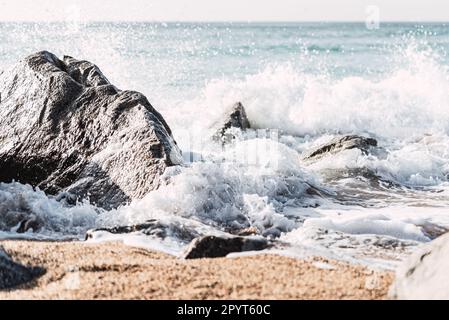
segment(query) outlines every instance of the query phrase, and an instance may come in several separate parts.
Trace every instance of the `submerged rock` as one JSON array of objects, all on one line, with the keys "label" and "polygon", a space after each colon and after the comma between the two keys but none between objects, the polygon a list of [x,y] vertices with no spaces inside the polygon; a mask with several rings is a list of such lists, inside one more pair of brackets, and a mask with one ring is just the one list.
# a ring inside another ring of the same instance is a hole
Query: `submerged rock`
[{"label": "submerged rock", "polygon": [[358,149],[367,154],[370,148],[377,146],[377,140],[356,135],[347,135],[343,136],[337,137],[326,143],[312,150],[306,152],[302,157],[303,160],[316,160],[321,158],[329,154],[335,154],[344,150],[354,149]]},{"label": "submerged rock", "polygon": [[393,298],[400,299],[449,299],[449,241],[449,234],[447,234],[423,246],[423,248],[409,258],[397,271],[395,281],[390,290],[390,294]]},{"label": "submerged rock", "polygon": [[224,257],[230,253],[236,252],[253,251],[266,249],[269,245],[268,240],[262,237],[258,237],[254,236],[250,237],[231,237],[204,236],[194,239],[185,251],[184,258],[186,259],[211,258]]},{"label": "submerged rock", "polygon": [[27,267],[17,263],[12,260],[0,246],[0,290],[10,289],[16,286],[24,284],[31,281],[35,278],[43,274],[44,272],[43,268],[33,267]]},{"label": "submerged rock", "polygon": [[159,177],[167,167],[182,162],[180,152],[163,117],[153,108],[144,95],[131,91],[121,91],[109,82],[96,65],[69,57],[60,60],[54,55],[45,51],[31,55],[0,76],[0,182],[16,181],[38,187],[51,195],[63,191],[76,195],[77,199],[89,199],[94,204],[109,209],[141,197],[159,186]]},{"label": "submerged rock", "polygon": [[212,138],[216,141],[220,141],[224,143],[227,143],[231,141],[235,138],[233,134],[227,131],[232,128],[236,128],[244,131],[247,129],[251,128],[250,123],[247,117],[245,109],[241,103],[237,102],[228,109],[224,114],[223,118],[213,126],[216,131]]}]

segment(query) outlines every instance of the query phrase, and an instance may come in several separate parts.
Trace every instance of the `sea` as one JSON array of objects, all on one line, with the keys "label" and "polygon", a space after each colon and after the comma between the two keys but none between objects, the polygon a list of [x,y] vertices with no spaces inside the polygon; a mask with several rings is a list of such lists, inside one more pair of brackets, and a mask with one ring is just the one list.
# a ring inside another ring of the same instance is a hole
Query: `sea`
[{"label": "sea", "polygon": [[[183,154],[184,163],[166,170],[163,177],[169,182],[141,199],[108,211],[86,201],[70,206],[36,188],[16,182],[0,183],[0,238],[61,239],[82,239],[89,229],[137,224],[154,219],[164,227],[164,233],[115,235],[104,232],[96,232],[89,241],[121,240],[129,244],[181,255],[188,242],[180,230],[196,235],[227,234],[233,230],[250,229],[278,244],[266,251],[298,257],[318,255],[381,268],[393,269],[421,245],[430,241],[449,228],[449,23],[383,23],[375,27],[359,23],[271,23],[91,22],[18,23],[0,23],[0,70],[6,70],[28,55],[43,50],[90,61],[98,65],[109,80],[119,88],[142,92],[167,121]],[[302,154],[345,133],[375,138],[379,147],[367,154],[356,149],[347,150],[312,161],[303,161]],[[243,132],[236,130],[232,143],[224,146],[209,139],[210,130],[223,119],[224,112],[236,102],[241,102],[246,110],[252,129]],[[12,214],[33,215],[47,222],[42,229],[18,235],[16,226],[2,224],[2,219]]]}]

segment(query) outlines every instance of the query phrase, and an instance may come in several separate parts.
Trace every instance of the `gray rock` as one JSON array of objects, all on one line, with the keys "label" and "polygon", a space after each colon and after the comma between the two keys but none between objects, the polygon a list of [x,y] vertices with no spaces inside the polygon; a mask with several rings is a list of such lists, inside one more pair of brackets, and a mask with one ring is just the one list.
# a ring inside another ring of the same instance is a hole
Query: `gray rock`
[{"label": "gray rock", "polygon": [[18,227],[16,231],[18,233],[24,233],[30,230],[37,231],[41,228],[44,223],[42,220],[34,215],[30,215],[30,216],[20,222]]},{"label": "gray rock", "polygon": [[449,299],[449,234],[446,234],[425,245],[414,254],[397,269],[395,281],[390,289],[390,297],[398,299]]},{"label": "gray rock", "polygon": [[15,287],[26,283],[31,281],[35,278],[43,274],[45,271],[44,269],[37,267],[30,267],[24,266],[15,262],[8,256],[4,250],[0,246],[0,290],[10,289]]},{"label": "gray rock", "polygon": [[86,240],[93,238],[96,232],[106,232],[114,234],[120,234],[139,233],[144,235],[153,236],[162,239],[169,237],[173,237],[177,239],[186,243],[191,241],[200,235],[196,231],[188,229],[183,226],[176,223],[164,223],[154,219],[139,224],[127,226],[119,226],[108,228],[99,228],[88,230],[85,237]]},{"label": "gray rock", "polygon": [[31,55],[0,76],[0,178],[1,182],[17,181],[38,187],[49,194],[57,194],[63,191],[75,195],[79,199],[89,198],[91,202],[107,209],[119,206],[133,199],[140,198],[160,184],[159,178],[167,166],[180,163],[182,158],[166,122],[141,93],[130,91],[121,91],[109,82],[96,65],[69,57],[60,60],[54,55],[45,51]]},{"label": "gray rock", "polygon": [[247,129],[251,128],[250,123],[247,117],[245,109],[241,103],[239,101],[233,105],[225,112],[220,121],[216,123],[213,127],[215,131],[213,138],[216,141],[220,141],[224,143],[230,142],[234,137],[232,133],[227,133],[228,129],[232,128],[236,128],[244,131]]},{"label": "gray rock", "polygon": [[443,226],[432,223],[427,221],[427,222],[421,224],[417,224],[417,226],[421,228],[421,230],[425,236],[426,236],[430,239],[433,240],[449,232],[449,229]]},{"label": "gray rock", "polygon": [[253,251],[262,250],[269,246],[268,240],[262,237],[255,236],[247,237],[236,237],[232,236],[226,237],[208,236],[205,236],[194,239],[186,249],[184,255],[184,259],[211,258],[224,257],[230,253],[235,252]]},{"label": "gray rock", "polygon": [[360,136],[354,135],[348,135],[344,136],[337,137],[326,143],[312,150],[306,152],[302,157],[303,160],[317,160],[329,154],[335,154],[344,150],[355,149],[360,149],[363,153],[367,154],[371,148],[377,146],[377,140]]}]

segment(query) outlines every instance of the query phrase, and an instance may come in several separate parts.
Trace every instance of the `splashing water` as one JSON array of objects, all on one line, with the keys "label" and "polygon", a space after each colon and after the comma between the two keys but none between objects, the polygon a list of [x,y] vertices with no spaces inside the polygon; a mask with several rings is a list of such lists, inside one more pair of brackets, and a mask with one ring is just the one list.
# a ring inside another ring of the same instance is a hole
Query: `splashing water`
[{"label": "splashing water", "polygon": [[[221,233],[252,227],[264,236],[278,238],[290,245],[290,254],[302,252],[299,248],[308,247],[313,254],[327,254],[370,263],[400,259],[418,244],[430,240],[432,227],[449,227],[449,221],[445,213],[449,205],[449,72],[448,68],[449,36],[445,24],[385,24],[378,30],[366,30],[362,24],[223,24],[92,23],[80,25],[75,31],[62,23],[40,24],[9,23],[0,25],[0,71],[28,54],[45,49],[60,55],[66,54],[96,63],[117,87],[142,91],[163,115],[172,128],[174,136],[185,153],[194,152],[201,155],[202,160],[169,169],[165,174],[168,184],[148,194],[142,199],[112,211],[105,211],[87,203],[70,206],[31,188],[17,183],[0,184],[0,228],[5,236],[12,236],[21,218],[30,214],[48,222],[38,233],[42,236],[82,236],[89,228],[139,223],[156,218],[170,227],[180,226],[194,234]],[[253,129],[271,129],[277,132],[275,137],[260,137],[253,131],[238,134],[233,146],[224,150],[208,139],[197,140],[220,116],[225,108],[237,101],[243,102]],[[381,152],[367,155],[357,150],[348,150],[312,163],[300,161],[301,152],[326,142],[337,134],[366,134],[378,139]],[[247,158],[256,154],[259,149],[260,160],[250,164]],[[164,237],[186,244],[174,232]],[[234,161],[222,161],[232,153]]]}]

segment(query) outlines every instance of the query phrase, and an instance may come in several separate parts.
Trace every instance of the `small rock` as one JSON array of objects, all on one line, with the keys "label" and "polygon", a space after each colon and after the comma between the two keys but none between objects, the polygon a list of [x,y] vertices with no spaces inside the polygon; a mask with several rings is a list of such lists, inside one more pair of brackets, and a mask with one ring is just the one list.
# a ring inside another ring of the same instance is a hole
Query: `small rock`
[{"label": "small rock", "polygon": [[337,137],[326,143],[312,150],[306,152],[302,157],[303,160],[316,160],[321,158],[329,154],[335,154],[344,150],[355,149],[360,149],[364,154],[368,154],[370,148],[377,146],[377,140],[360,136],[354,135],[347,135],[343,136]]},{"label": "small rock", "polygon": [[185,259],[210,258],[224,257],[230,253],[234,252],[255,251],[266,249],[269,245],[268,240],[262,237],[231,237],[204,236],[194,239],[186,249],[184,256]]},{"label": "small rock", "polygon": [[433,240],[443,235],[444,234],[449,232],[449,229],[445,227],[429,222],[425,222],[427,223],[419,224],[416,226],[421,227],[421,230],[425,236],[426,236],[430,239]]},{"label": "small rock", "polygon": [[144,235],[158,237],[156,238],[164,239],[169,236],[177,238],[179,240],[188,243],[200,235],[197,232],[191,229],[186,228],[175,223],[163,223],[155,219],[147,221],[144,223],[127,226],[120,226],[108,228],[99,228],[86,231],[85,240],[94,238],[96,232],[107,232],[113,234],[125,234],[138,232]]},{"label": "small rock", "polygon": [[228,129],[233,128],[241,129],[243,132],[247,129],[251,128],[250,123],[247,117],[245,109],[241,103],[237,101],[237,103],[230,107],[225,113],[222,120],[217,124],[212,127],[218,128],[215,133],[213,137],[214,141],[220,141],[224,143],[227,143],[231,141],[236,137],[231,133],[227,133]]},{"label": "small rock", "polygon": [[24,233],[28,231],[29,230],[37,231],[38,230],[42,227],[43,223],[43,221],[34,215],[31,215],[29,218],[25,219],[20,222],[19,226],[16,231],[18,233]]},{"label": "small rock", "polygon": [[154,227],[155,223],[156,220],[149,220],[145,223],[127,226],[119,226],[108,228],[101,228],[87,230],[85,240],[93,238],[93,233],[100,231],[104,231],[113,234],[124,234],[146,230]]}]

